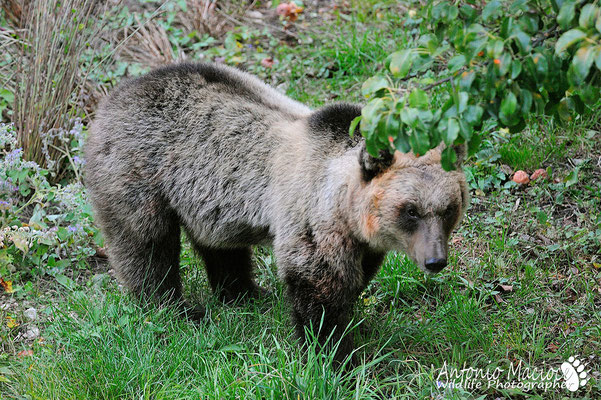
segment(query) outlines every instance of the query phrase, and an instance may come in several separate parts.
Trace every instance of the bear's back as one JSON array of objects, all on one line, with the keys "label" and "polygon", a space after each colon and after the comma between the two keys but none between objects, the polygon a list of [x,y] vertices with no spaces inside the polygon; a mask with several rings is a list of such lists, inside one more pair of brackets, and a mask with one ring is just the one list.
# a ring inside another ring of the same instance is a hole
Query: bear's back
[{"label": "bear's back", "polygon": [[181,117],[192,106],[202,103],[211,102],[224,106],[250,104],[291,117],[295,119],[310,112],[308,107],[291,99],[265,84],[255,77],[239,70],[227,66],[204,63],[181,63],[158,68],[140,77],[128,80],[118,86],[100,107],[99,114],[126,110],[129,114],[143,111],[168,118]]}]

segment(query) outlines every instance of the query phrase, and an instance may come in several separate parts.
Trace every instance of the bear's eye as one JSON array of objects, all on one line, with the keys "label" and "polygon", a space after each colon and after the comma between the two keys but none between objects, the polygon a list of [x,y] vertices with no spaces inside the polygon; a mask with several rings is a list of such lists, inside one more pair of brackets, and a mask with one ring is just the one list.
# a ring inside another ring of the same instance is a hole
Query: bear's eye
[{"label": "bear's eye", "polygon": [[444,216],[448,218],[450,218],[454,217],[457,212],[457,206],[453,204],[451,204],[445,209],[444,214]]},{"label": "bear's eye", "polygon": [[414,204],[406,204],[406,203],[400,206],[399,222],[401,229],[409,233],[415,232],[419,225],[420,215],[417,208]]},{"label": "bear's eye", "polygon": [[458,219],[459,207],[455,204],[451,204],[445,209],[443,217],[443,224],[445,231],[450,233],[455,225]]},{"label": "bear's eye", "polygon": [[419,214],[416,209],[415,207],[411,206],[406,209],[406,213],[410,218],[415,219],[419,218]]}]

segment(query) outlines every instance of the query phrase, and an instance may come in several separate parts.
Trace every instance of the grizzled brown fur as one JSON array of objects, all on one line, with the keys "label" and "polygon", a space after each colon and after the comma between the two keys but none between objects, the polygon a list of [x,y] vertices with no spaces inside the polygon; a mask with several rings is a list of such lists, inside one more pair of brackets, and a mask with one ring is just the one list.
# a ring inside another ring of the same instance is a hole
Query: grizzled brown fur
[{"label": "grizzled brown fur", "polygon": [[[169,298],[183,305],[179,268],[180,229],[184,229],[205,264],[211,287],[224,299],[231,300],[243,295],[256,295],[261,291],[253,280],[250,245],[273,245],[280,275],[287,283],[298,333],[302,336],[307,325],[318,326],[324,312],[321,342],[334,330],[335,341],[348,324],[353,303],[377,271],[387,250],[404,250],[424,270],[437,271],[446,265],[447,239],[462,216],[468,201],[464,174],[459,171],[445,172],[440,167],[440,149],[436,149],[419,158],[402,154],[379,158],[370,157],[360,136],[348,136],[348,125],[360,112],[360,106],[338,103],[314,111],[286,97],[246,73],[230,68],[208,64],[182,64],[162,68],[121,85],[101,104],[86,146],[86,182],[99,224],[104,232],[111,262],[121,281],[135,294]],[[353,347],[350,334],[342,340],[337,358],[347,356]]]}]

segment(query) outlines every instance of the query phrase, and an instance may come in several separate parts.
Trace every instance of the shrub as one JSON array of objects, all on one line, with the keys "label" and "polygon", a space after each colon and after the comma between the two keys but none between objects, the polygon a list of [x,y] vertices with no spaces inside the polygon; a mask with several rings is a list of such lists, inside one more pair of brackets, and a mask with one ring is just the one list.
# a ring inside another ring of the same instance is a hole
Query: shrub
[{"label": "shrub", "polygon": [[381,151],[398,151],[423,154],[443,142],[448,146],[443,153],[442,165],[450,170],[457,156],[450,145],[466,143],[473,154],[482,139],[478,133],[484,121],[490,120],[517,133],[525,127],[527,118],[534,113],[552,115],[559,121],[571,120],[575,114],[584,112],[586,105],[593,105],[598,101],[601,82],[601,13],[596,3],[576,0],[531,1],[519,0],[504,2],[493,0],[484,5],[450,3],[446,1],[431,3],[418,12],[411,10],[406,25],[415,27],[417,40],[414,48],[404,49],[391,54],[386,61],[387,73],[370,78],[363,85],[362,92],[370,101],[350,127],[351,134],[359,123],[362,134],[366,137],[368,151],[375,156]]}]

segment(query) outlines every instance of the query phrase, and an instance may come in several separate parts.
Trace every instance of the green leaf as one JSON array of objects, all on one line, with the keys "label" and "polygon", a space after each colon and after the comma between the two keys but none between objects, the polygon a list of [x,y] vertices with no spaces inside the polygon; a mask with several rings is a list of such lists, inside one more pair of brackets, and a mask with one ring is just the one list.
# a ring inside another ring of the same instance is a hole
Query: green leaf
[{"label": "green leaf", "polygon": [[449,171],[450,171],[455,169],[455,164],[457,161],[457,155],[455,151],[452,147],[446,147],[443,151],[441,155],[441,163],[444,170]]},{"label": "green leaf", "polygon": [[564,33],[558,40],[555,47],[555,54],[560,55],[568,48],[579,41],[584,39],[587,35],[579,29],[573,29]]},{"label": "green leaf", "polygon": [[570,26],[575,16],[575,1],[567,1],[562,5],[557,17],[557,21],[560,26],[563,30],[567,30]]},{"label": "green leaf", "polygon": [[469,99],[469,96],[467,92],[461,91],[461,93],[460,91],[455,99],[455,104],[457,107],[457,113],[459,114],[463,113],[466,109],[467,107],[467,103]]},{"label": "green leaf", "polygon": [[517,30],[514,34],[516,39],[518,43],[522,54],[527,54],[531,49],[531,40],[530,36],[521,30]]},{"label": "green leaf", "polygon": [[584,5],[580,14],[579,20],[579,24],[581,28],[586,29],[591,28],[595,25],[597,18],[599,14],[599,10],[597,6],[591,3]]},{"label": "green leaf", "polygon": [[458,122],[456,118],[449,118],[447,121],[446,128],[443,134],[443,139],[446,145],[449,146],[454,143],[458,136],[460,131],[460,127]]},{"label": "green leaf", "polygon": [[408,153],[411,149],[411,147],[409,143],[407,135],[403,132],[400,132],[398,136],[396,138],[394,142],[395,148],[401,152],[404,153]]},{"label": "green leaf", "polygon": [[12,104],[14,101],[14,93],[8,89],[2,88],[0,90],[0,98],[6,101],[7,103]]},{"label": "green leaf", "polygon": [[[473,24],[468,27],[464,40],[466,49],[465,53],[468,59],[474,58],[482,51],[486,48],[488,40],[488,33],[482,25],[478,24]],[[463,47],[462,45],[460,49]]]},{"label": "green leaf", "polygon": [[522,89],[520,93],[520,97],[522,105],[521,108],[522,114],[528,114],[530,111],[532,105],[533,99],[531,92],[527,90],[523,89]]},{"label": "green leaf", "polygon": [[479,150],[482,139],[481,135],[475,133],[472,137],[470,141],[468,143],[468,155],[473,155]]},{"label": "green leaf", "polygon": [[[519,23],[522,30],[531,35],[533,35],[539,32],[539,27],[540,19],[537,14],[528,12],[528,10],[521,10],[525,13],[519,18]],[[530,7],[528,5],[529,0],[525,0],[526,2],[526,7]]]},{"label": "green leaf", "polygon": [[445,11],[448,6],[448,2],[442,2],[433,6],[431,12],[431,18],[435,21],[439,20],[446,16],[446,12]]},{"label": "green leaf", "polygon": [[520,12],[527,12],[530,8],[529,4],[529,0],[516,0],[511,4],[510,8],[511,12],[515,13]]},{"label": "green leaf", "polygon": [[595,62],[596,66],[600,71],[601,69],[601,45],[595,47],[595,53],[594,58],[595,56]]},{"label": "green leaf", "polygon": [[576,95],[569,98],[573,99],[575,106],[575,112],[578,114],[583,114],[585,110],[585,105],[581,99],[580,96]]},{"label": "green leaf", "polygon": [[594,60],[594,50],[592,46],[586,46],[578,49],[572,61],[574,75],[573,76],[577,84],[581,84],[586,78],[588,74]]},{"label": "green leaf", "polygon": [[573,118],[572,116],[572,112],[575,108],[574,100],[568,97],[564,97],[559,103],[557,109],[557,113],[562,121],[570,122]]},{"label": "green leaf", "polygon": [[590,105],[594,105],[599,99],[600,95],[600,91],[599,88],[591,85],[586,85],[586,86],[580,89],[579,94],[582,100],[586,103]]},{"label": "green leaf", "polygon": [[405,124],[413,128],[415,128],[417,125],[418,110],[414,108],[406,107],[401,110],[400,117],[401,115],[401,121]]},{"label": "green leaf", "polygon": [[525,12],[529,10],[530,8],[529,3],[531,2],[528,0],[515,0],[509,7],[512,13],[516,13],[520,11]]},{"label": "green leaf", "polygon": [[457,71],[463,67],[466,63],[466,57],[463,55],[459,55],[452,57],[448,62],[448,68],[451,73],[453,73]]},{"label": "green leaf", "polygon": [[409,105],[414,108],[423,109],[427,108],[428,106],[428,97],[425,91],[424,91],[420,89],[414,89],[409,96]]},{"label": "green leaf", "polygon": [[467,111],[463,114],[465,119],[470,125],[474,126],[479,124],[481,120],[483,113],[483,108],[477,105],[469,105],[466,110]]},{"label": "green leaf", "polygon": [[468,90],[471,86],[476,76],[476,72],[474,71],[465,71],[461,73],[459,82],[459,86],[461,90]]},{"label": "green leaf", "polygon": [[413,150],[416,155],[424,155],[430,148],[430,141],[427,132],[420,132],[414,129],[412,133],[409,137],[409,141]]},{"label": "green leaf", "polygon": [[542,54],[540,53],[536,53],[531,56],[535,67],[535,71],[538,76],[539,79],[542,80],[547,76],[548,72],[548,63],[546,57]]},{"label": "green leaf", "polygon": [[516,79],[520,74],[522,70],[522,63],[518,60],[513,60],[511,66],[511,79]]},{"label": "green leaf", "polygon": [[368,102],[366,106],[362,108],[361,116],[363,117],[361,122],[371,122],[379,116],[379,112],[386,108],[384,100],[381,98],[377,98]]},{"label": "green leaf", "polygon": [[77,286],[73,280],[62,274],[57,274],[55,277],[58,283],[68,289],[73,289]]},{"label": "green leaf", "polygon": [[[427,125],[431,124],[432,122],[438,120],[439,116],[438,117],[429,110],[419,110],[418,113],[418,119],[422,124]],[[438,109],[437,112],[438,114]]]},{"label": "green leaf", "polygon": [[38,205],[36,205],[33,214],[28,223],[28,225],[36,229],[40,229],[40,230],[49,228],[48,227],[48,225],[44,222],[44,218],[46,215],[45,211]]},{"label": "green leaf", "polygon": [[411,68],[413,62],[414,56],[414,49],[407,49],[405,50],[397,51],[391,55],[390,70],[393,75],[398,78],[403,78],[407,76]]},{"label": "green leaf", "polygon": [[473,132],[472,126],[465,120],[463,119],[459,119],[460,132],[462,137],[467,141],[471,139]]},{"label": "green leaf", "polygon": [[448,8],[447,17],[449,21],[453,21],[457,18],[459,13],[459,9],[458,8],[454,6],[451,6]]},{"label": "green leaf", "polygon": [[475,19],[477,15],[476,9],[466,4],[463,4],[459,9],[459,11],[463,18],[469,22]]},{"label": "green leaf", "polygon": [[422,36],[421,36],[418,41],[418,45],[428,51],[430,55],[435,55],[438,51],[440,47],[439,41],[438,40],[435,35],[431,34],[426,34]]},{"label": "green leaf", "polygon": [[507,116],[510,116],[515,113],[515,112],[517,108],[517,99],[513,92],[508,92],[504,99],[502,100],[501,104],[500,111]]},{"label": "green leaf", "polygon": [[399,116],[393,112],[390,112],[386,118],[385,127],[385,131],[386,137],[384,138],[386,141],[393,142],[395,138],[399,135],[400,125]]},{"label": "green leaf", "polygon": [[455,97],[451,97],[445,102],[440,110],[445,113],[444,114],[445,119],[446,118],[453,117],[457,116],[457,108],[455,105],[454,107]]},{"label": "green leaf", "polygon": [[499,58],[503,52],[504,48],[504,44],[503,40],[497,39],[493,41],[489,41],[487,45],[487,55],[491,58]]},{"label": "green leaf", "polygon": [[511,17],[504,17],[501,24],[501,29],[500,33],[502,38],[508,38],[513,30],[515,25],[514,24],[515,20]]},{"label": "green leaf", "polygon": [[68,239],[70,235],[66,228],[62,227],[59,227],[57,231],[57,237],[63,242],[64,242]]},{"label": "green leaf", "polygon": [[367,103],[367,105],[362,109],[361,114],[362,117],[360,123],[361,133],[366,139],[370,139],[374,134],[380,119],[382,115],[381,112],[386,109],[385,103],[382,98],[377,98]]},{"label": "green leaf", "polygon": [[503,76],[508,72],[512,62],[512,58],[509,52],[506,52],[501,55],[498,65],[495,61],[495,63],[498,67],[499,73],[502,77]]},{"label": "green leaf", "polygon": [[579,168],[574,168],[568,175],[564,180],[565,186],[568,187],[572,186],[577,183],[578,183],[579,177],[578,179]]},{"label": "green leaf", "polygon": [[506,118],[506,122],[509,128],[510,133],[514,134],[522,132],[526,127],[526,123],[525,121],[520,114],[516,113],[512,117],[508,118]]},{"label": "green leaf", "polygon": [[349,128],[349,134],[352,138],[354,136],[354,132],[357,126],[360,122],[361,120],[361,116],[357,116],[359,117],[354,118]]},{"label": "green leaf", "polygon": [[601,12],[600,14],[597,18],[595,25],[596,30],[600,33],[601,33]]},{"label": "green leaf", "polygon": [[376,136],[374,135],[369,136],[371,137],[366,137],[366,149],[368,153],[369,154],[374,157],[378,157],[379,153],[379,149],[376,143]]},{"label": "green leaf", "polygon": [[388,87],[388,82],[385,77],[378,75],[370,78],[365,81],[362,86],[362,93],[364,96],[368,96],[384,88]]},{"label": "green leaf", "polygon": [[546,95],[544,98],[541,94],[537,93],[533,93],[533,101],[535,105],[535,109],[537,114],[543,114],[545,110],[545,106],[547,101]]},{"label": "green leaf", "polygon": [[500,1],[496,0],[492,0],[494,1],[489,2],[484,8],[482,12],[482,18],[485,22],[494,17],[498,15],[502,12],[501,5]]}]

